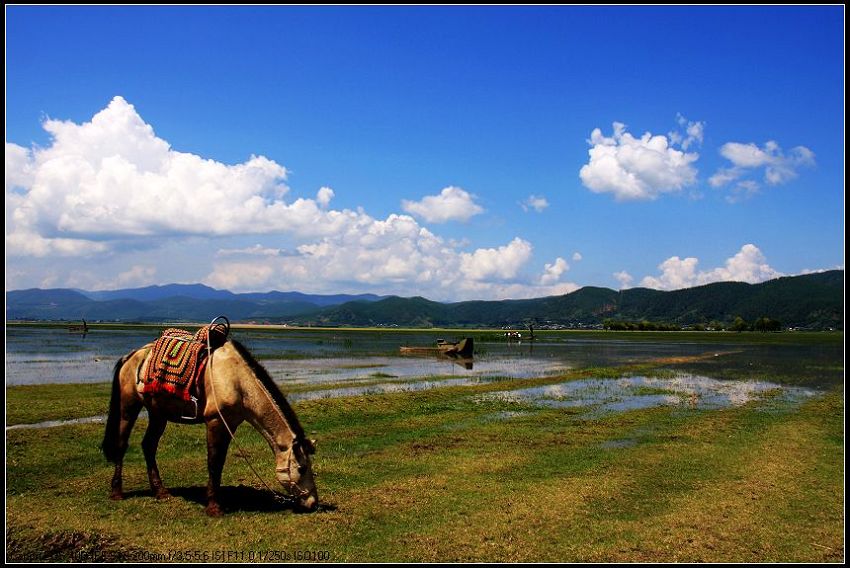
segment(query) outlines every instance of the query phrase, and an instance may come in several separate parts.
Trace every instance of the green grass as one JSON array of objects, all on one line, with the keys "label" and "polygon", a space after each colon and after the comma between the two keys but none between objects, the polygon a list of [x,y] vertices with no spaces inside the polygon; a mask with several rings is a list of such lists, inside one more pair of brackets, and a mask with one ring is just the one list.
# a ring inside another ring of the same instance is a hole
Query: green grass
[{"label": "green grass", "polygon": [[111,383],[90,384],[36,385],[14,386],[6,388],[6,425],[35,423],[50,420],[65,420],[106,414],[108,411]]},{"label": "green grass", "polygon": [[[837,385],[802,405],[777,407],[770,401],[713,411],[661,408],[611,414],[590,421],[577,410],[542,409],[490,400],[475,402],[475,393],[565,380],[658,370],[660,364],[579,370],[564,376],[417,392],[306,401],[294,406],[303,424],[320,439],[314,464],[323,510],[304,516],[276,506],[242,460],[231,453],[223,473],[225,517],[211,520],[203,514],[206,461],[204,426],[169,425],[159,449],[159,468],[174,497],[160,502],[150,497],[140,445],[144,422],[134,432],[124,469],[126,501],[107,500],[111,470],[98,451],[103,425],[81,424],[59,428],[7,431],[7,559],[17,561],[92,559],[130,560],[191,550],[209,558],[221,551],[327,551],[331,561],[366,562],[454,561],[537,562],[545,561],[836,562],[843,560],[843,385]],[[27,422],[54,417],[52,406],[75,395],[62,385],[7,389],[7,410],[28,400]],[[269,484],[273,478],[272,459],[263,439],[245,425],[237,432],[240,442]],[[102,414],[108,395],[106,385],[92,385],[82,399]]]}]

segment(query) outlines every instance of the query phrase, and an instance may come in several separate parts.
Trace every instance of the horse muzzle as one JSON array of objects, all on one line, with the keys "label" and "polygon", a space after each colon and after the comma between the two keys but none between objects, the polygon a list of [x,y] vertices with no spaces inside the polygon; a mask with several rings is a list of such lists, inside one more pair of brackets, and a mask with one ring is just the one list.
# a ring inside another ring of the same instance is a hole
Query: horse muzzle
[{"label": "horse muzzle", "polygon": [[296,510],[299,512],[314,512],[318,507],[319,502],[318,497],[316,492],[311,492],[310,494],[303,498],[298,499],[296,505]]}]

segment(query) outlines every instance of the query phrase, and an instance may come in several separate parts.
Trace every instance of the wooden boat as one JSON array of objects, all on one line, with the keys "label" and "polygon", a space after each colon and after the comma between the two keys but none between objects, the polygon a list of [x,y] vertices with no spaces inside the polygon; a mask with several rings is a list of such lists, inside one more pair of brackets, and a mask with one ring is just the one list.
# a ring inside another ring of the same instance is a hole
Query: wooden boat
[{"label": "wooden boat", "polygon": [[472,357],[474,349],[474,343],[473,338],[467,337],[458,342],[445,342],[447,341],[438,342],[438,348],[443,354],[452,356],[463,357]]},{"label": "wooden boat", "polygon": [[400,352],[407,354],[434,354],[462,358],[472,358],[474,350],[474,343],[473,338],[468,337],[456,342],[449,342],[441,339],[437,340],[437,347],[410,347],[404,346],[400,347]]}]

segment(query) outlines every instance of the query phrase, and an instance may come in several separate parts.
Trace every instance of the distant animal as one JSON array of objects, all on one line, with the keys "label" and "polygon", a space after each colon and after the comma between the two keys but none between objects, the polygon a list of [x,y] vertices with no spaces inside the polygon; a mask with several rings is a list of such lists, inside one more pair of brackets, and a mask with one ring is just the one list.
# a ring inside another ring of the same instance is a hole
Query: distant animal
[{"label": "distant animal", "polygon": [[195,401],[180,396],[152,393],[143,380],[153,359],[155,343],[148,344],[120,358],[114,368],[110,405],[102,447],[105,457],[115,465],[111,486],[111,499],[123,499],[122,466],[132,428],[142,407],[147,409],[149,420],[142,444],[151,489],[157,500],[171,496],[161,480],[156,461],[157,446],[168,422],[206,424],[208,476],[206,513],[211,516],[223,515],[218,501],[222,472],[232,434],[243,421],[247,421],[266,439],[275,457],[276,478],[288,492],[299,511],[314,511],[318,506],[318,496],[310,456],[315,453],[315,441],[308,439],[292,408],[267,372],[240,342],[230,339],[211,353],[205,367],[197,378]]}]

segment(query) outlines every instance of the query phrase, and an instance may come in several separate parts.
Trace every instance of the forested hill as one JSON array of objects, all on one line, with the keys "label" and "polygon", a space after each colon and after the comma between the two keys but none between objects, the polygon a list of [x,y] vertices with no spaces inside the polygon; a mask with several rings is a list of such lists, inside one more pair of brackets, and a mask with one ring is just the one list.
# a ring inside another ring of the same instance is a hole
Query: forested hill
[{"label": "forested hill", "polygon": [[541,328],[600,327],[605,320],[661,322],[680,326],[730,324],[738,317],[749,322],[766,317],[786,327],[813,329],[843,329],[844,293],[844,270],[834,271],[781,278],[754,285],[737,282],[723,282],[674,291],[663,291],[641,288],[618,291],[606,288],[585,287],[566,295],[525,300],[475,301],[440,303],[419,297],[335,296],[311,296],[294,292],[272,292],[259,294],[235,294],[198,285],[176,285],[100,293],[64,289],[11,291],[6,293],[6,319],[11,320],[167,321],[207,321],[222,313],[236,321],[261,321],[310,325],[433,327],[489,327],[520,326],[531,323]]},{"label": "forested hill", "polygon": [[781,323],[783,327],[799,327],[813,329],[843,328],[844,270],[825,272],[777,279],[754,285],[737,282],[723,282],[674,291],[662,291],[640,288],[617,291],[605,288],[585,287],[566,295],[527,300],[473,301],[445,304],[418,297],[409,298],[391,297],[375,302],[350,302],[328,308],[316,314],[305,314],[296,318],[300,324],[361,326],[392,325],[416,327],[441,327],[464,326],[498,327],[534,323],[540,327],[594,327],[609,319],[636,321],[668,322],[682,326],[715,322],[730,324],[737,316],[751,322],[759,318],[768,317]]}]

